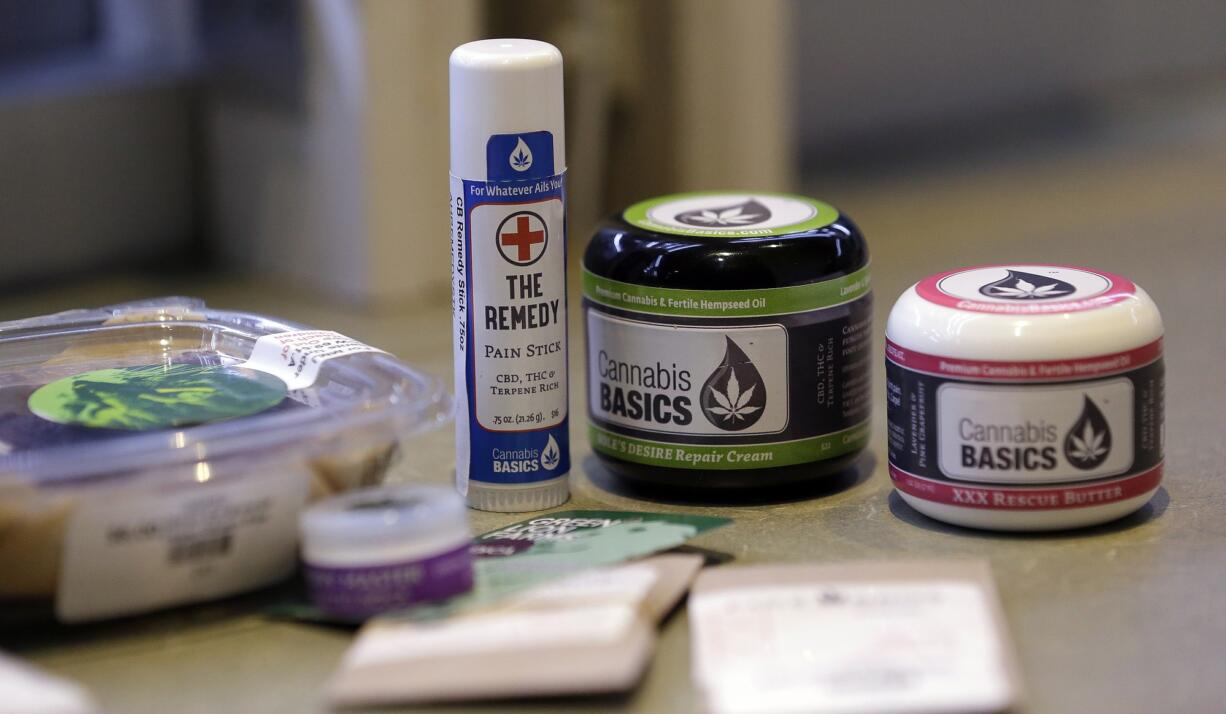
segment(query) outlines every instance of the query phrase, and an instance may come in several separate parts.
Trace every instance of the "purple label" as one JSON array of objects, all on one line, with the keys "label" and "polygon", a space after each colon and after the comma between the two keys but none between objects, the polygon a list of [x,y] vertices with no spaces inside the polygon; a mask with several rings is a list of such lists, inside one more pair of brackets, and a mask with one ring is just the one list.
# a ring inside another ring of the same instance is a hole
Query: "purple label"
[{"label": "purple label", "polygon": [[530,549],[534,546],[534,542],[530,540],[518,540],[506,538],[508,539],[493,539],[484,541],[474,542],[471,548],[473,555],[477,558],[508,557]]},{"label": "purple label", "polygon": [[330,614],[346,617],[364,617],[404,608],[421,603],[443,599],[466,592],[473,587],[472,557],[467,543],[452,550],[427,558],[382,565],[358,567],[325,567],[307,564],[305,571],[312,599],[318,608]]}]

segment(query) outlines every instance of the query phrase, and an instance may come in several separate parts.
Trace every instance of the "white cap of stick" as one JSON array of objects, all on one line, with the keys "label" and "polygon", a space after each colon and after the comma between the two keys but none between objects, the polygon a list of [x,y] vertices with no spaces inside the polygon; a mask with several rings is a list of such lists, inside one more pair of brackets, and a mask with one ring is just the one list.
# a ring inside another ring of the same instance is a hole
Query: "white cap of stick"
[{"label": "white cap of stick", "polygon": [[450,136],[451,174],[464,179],[487,180],[486,142],[490,136],[535,131],[550,131],[553,137],[554,173],[561,173],[565,168],[563,85],[562,55],[556,47],[544,42],[526,39],[489,39],[467,43],[455,49],[450,56]]}]

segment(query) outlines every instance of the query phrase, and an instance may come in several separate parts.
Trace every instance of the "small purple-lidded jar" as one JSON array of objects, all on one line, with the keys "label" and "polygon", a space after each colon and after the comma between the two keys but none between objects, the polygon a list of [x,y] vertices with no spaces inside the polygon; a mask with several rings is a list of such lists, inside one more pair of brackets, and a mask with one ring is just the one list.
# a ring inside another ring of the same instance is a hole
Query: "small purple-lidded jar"
[{"label": "small purple-lidded jar", "polygon": [[471,537],[464,500],[452,489],[428,485],[397,485],[352,492],[320,503],[303,512],[300,523],[306,577],[313,602],[323,612],[343,618],[363,618],[457,595],[471,590],[473,582],[472,556],[469,551]]}]

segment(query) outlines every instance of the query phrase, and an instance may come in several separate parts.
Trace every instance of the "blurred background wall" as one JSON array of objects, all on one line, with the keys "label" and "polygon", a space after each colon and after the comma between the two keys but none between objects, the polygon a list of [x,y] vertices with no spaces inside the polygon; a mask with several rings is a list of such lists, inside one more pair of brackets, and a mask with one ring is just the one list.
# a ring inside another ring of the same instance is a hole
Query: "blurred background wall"
[{"label": "blurred background wall", "polygon": [[0,0],[0,286],[2,290],[114,271],[225,270],[371,306],[446,300],[447,54],[468,39],[505,35],[537,37],[559,45],[566,57],[572,236],[582,237],[600,216],[637,198],[675,190],[746,187],[804,191],[855,176],[895,172],[925,162],[957,162],[1070,136],[1093,137],[1130,112],[1178,113],[1171,96],[1218,96],[1226,85],[1226,3],[1194,0],[1013,3],[927,0],[923,3],[772,0]]}]

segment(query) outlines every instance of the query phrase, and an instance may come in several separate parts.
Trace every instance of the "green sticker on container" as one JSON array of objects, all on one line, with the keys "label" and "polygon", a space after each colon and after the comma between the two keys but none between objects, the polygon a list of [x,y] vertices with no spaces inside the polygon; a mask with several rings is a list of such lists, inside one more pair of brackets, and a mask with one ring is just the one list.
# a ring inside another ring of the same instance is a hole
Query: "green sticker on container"
[{"label": "green sticker on container", "polygon": [[633,205],[624,211],[623,218],[632,225],[651,231],[677,235],[734,239],[777,236],[803,232],[829,226],[840,217],[834,206],[799,195],[772,193],[697,192],[669,195],[646,200]]},{"label": "green sticker on container", "polygon": [[236,367],[171,364],[100,369],[64,378],[41,387],[30,396],[28,403],[31,412],[44,419],[63,424],[138,431],[194,425],[255,414],[277,405],[287,396],[285,383],[274,375]]}]

